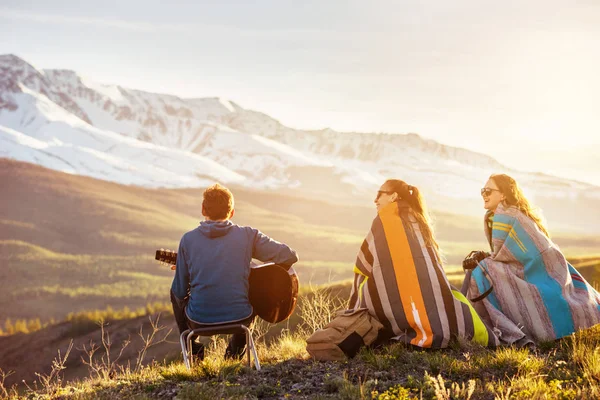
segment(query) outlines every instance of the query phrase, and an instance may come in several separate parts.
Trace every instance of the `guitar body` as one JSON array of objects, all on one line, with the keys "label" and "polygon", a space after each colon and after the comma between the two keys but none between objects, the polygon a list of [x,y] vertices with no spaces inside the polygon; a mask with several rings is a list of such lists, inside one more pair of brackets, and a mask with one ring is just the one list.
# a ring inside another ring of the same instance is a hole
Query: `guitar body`
[{"label": "guitar body", "polygon": [[[285,320],[290,317],[296,305],[297,301],[299,284],[297,276],[293,269],[287,270],[282,266],[272,263],[260,265],[251,267],[249,278],[249,300],[254,310],[255,314],[264,320],[271,323],[277,323]],[[172,265],[176,264],[177,253],[172,251],[164,250],[157,250],[155,257],[156,260]]]},{"label": "guitar body", "polygon": [[276,264],[261,266],[251,268],[249,279],[249,299],[255,313],[264,320],[271,323],[277,323],[285,320],[290,317],[296,305],[298,293],[298,279],[296,274],[291,274],[284,268]]}]

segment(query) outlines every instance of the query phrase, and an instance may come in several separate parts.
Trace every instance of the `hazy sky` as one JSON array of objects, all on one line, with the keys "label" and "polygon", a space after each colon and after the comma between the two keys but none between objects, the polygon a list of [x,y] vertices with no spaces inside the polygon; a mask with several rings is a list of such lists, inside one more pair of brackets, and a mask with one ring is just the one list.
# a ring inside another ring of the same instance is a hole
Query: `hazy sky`
[{"label": "hazy sky", "polygon": [[318,129],[326,127],[346,131],[405,133],[412,132],[449,144],[483,152],[514,168],[541,171],[600,183],[600,0],[528,1],[448,0],[430,1],[309,1],[197,1],[193,2],[135,1],[56,1],[0,0],[0,53],[15,53],[39,68],[67,68],[100,82],[188,97],[222,96],[245,107],[266,113],[292,127]]}]

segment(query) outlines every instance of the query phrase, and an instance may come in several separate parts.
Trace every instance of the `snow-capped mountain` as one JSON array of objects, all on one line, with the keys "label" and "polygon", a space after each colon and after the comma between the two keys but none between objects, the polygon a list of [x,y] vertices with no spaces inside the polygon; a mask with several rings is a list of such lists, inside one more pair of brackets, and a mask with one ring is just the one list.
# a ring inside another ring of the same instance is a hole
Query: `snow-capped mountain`
[{"label": "snow-capped mountain", "polygon": [[[386,178],[397,177],[421,188],[433,208],[462,213],[481,213],[479,190],[492,172],[507,172],[514,176],[545,209],[551,199],[550,214],[560,214],[560,202],[577,202],[580,212],[598,212],[595,204],[600,197],[600,188],[587,184],[540,174],[522,173],[510,170],[486,155],[446,145],[411,134],[340,133],[332,130],[306,131],[289,128],[265,114],[245,109],[235,103],[219,98],[188,99],[99,84],[68,70],[40,70],[14,55],[0,56],[0,156],[32,162],[55,169],[130,184],[171,187],[199,186],[215,181],[265,189],[288,189],[309,196],[324,196],[334,201],[364,202],[372,199],[372,193]],[[587,217],[575,225],[598,226]]]}]

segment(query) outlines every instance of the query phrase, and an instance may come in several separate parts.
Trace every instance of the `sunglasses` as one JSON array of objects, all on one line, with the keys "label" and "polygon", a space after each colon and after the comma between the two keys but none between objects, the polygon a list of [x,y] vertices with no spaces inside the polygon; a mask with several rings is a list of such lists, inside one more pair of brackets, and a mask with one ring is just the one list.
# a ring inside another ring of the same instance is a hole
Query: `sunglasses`
[{"label": "sunglasses", "polygon": [[496,191],[500,192],[500,190],[499,189],[487,188],[482,188],[480,192],[482,196],[488,197],[493,193],[491,192]]},{"label": "sunglasses", "polygon": [[382,194],[386,194],[390,195],[396,192],[392,191],[383,191],[379,190],[377,193],[376,201],[378,199],[379,199]]}]

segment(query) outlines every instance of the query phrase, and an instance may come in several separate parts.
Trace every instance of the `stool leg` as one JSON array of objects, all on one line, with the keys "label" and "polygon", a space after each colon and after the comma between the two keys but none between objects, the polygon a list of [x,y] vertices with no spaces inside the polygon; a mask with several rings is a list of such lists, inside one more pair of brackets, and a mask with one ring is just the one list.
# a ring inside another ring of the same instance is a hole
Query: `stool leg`
[{"label": "stool leg", "polygon": [[254,366],[258,372],[259,370],[260,372],[260,361],[258,361],[258,355],[256,350],[256,346],[254,342],[254,339],[251,334],[250,337],[250,346],[252,349],[252,355],[254,358]]},{"label": "stool leg", "polygon": [[251,358],[250,354],[251,350],[251,338],[250,333],[246,328],[246,349],[247,357],[248,367],[251,368]]},{"label": "stool leg", "polygon": [[250,334],[250,340],[253,354],[255,365],[256,370],[259,371],[261,370],[260,362],[258,357],[256,347],[252,336]]},{"label": "stool leg", "polygon": [[189,363],[188,361],[189,366],[188,369],[191,369],[192,365],[193,367],[194,356],[192,351],[192,347],[191,343],[194,336],[194,331],[190,331],[187,336],[186,341],[187,346],[189,354]]},{"label": "stool leg", "polygon": [[205,336],[211,336],[220,333],[228,333],[233,329],[237,329],[242,328],[246,334],[246,348],[248,352],[247,357],[248,365],[251,369],[251,357],[254,357],[255,367],[258,372],[261,368],[255,344],[252,335],[252,331],[244,325],[230,324],[224,326],[208,328],[198,328],[194,330],[187,330],[180,335],[180,340],[184,361],[184,363],[188,370],[192,368],[194,359],[194,355],[192,351],[192,339],[196,336],[202,336],[204,332]]},{"label": "stool leg", "polygon": [[183,358],[184,364],[189,371],[190,368],[190,364],[188,356],[188,349],[186,345],[186,335],[191,331],[188,329],[180,334],[180,343],[182,351]]},{"label": "stool leg", "polygon": [[254,357],[255,366],[257,371],[260,371],[261,367],[260,368],[260,363],[258,359],[257,353],[251,330],[245,326],[242,326],[246,333],[248,365],[251,369],[251,363],[250,352],[252,352],[252,356]]}]

